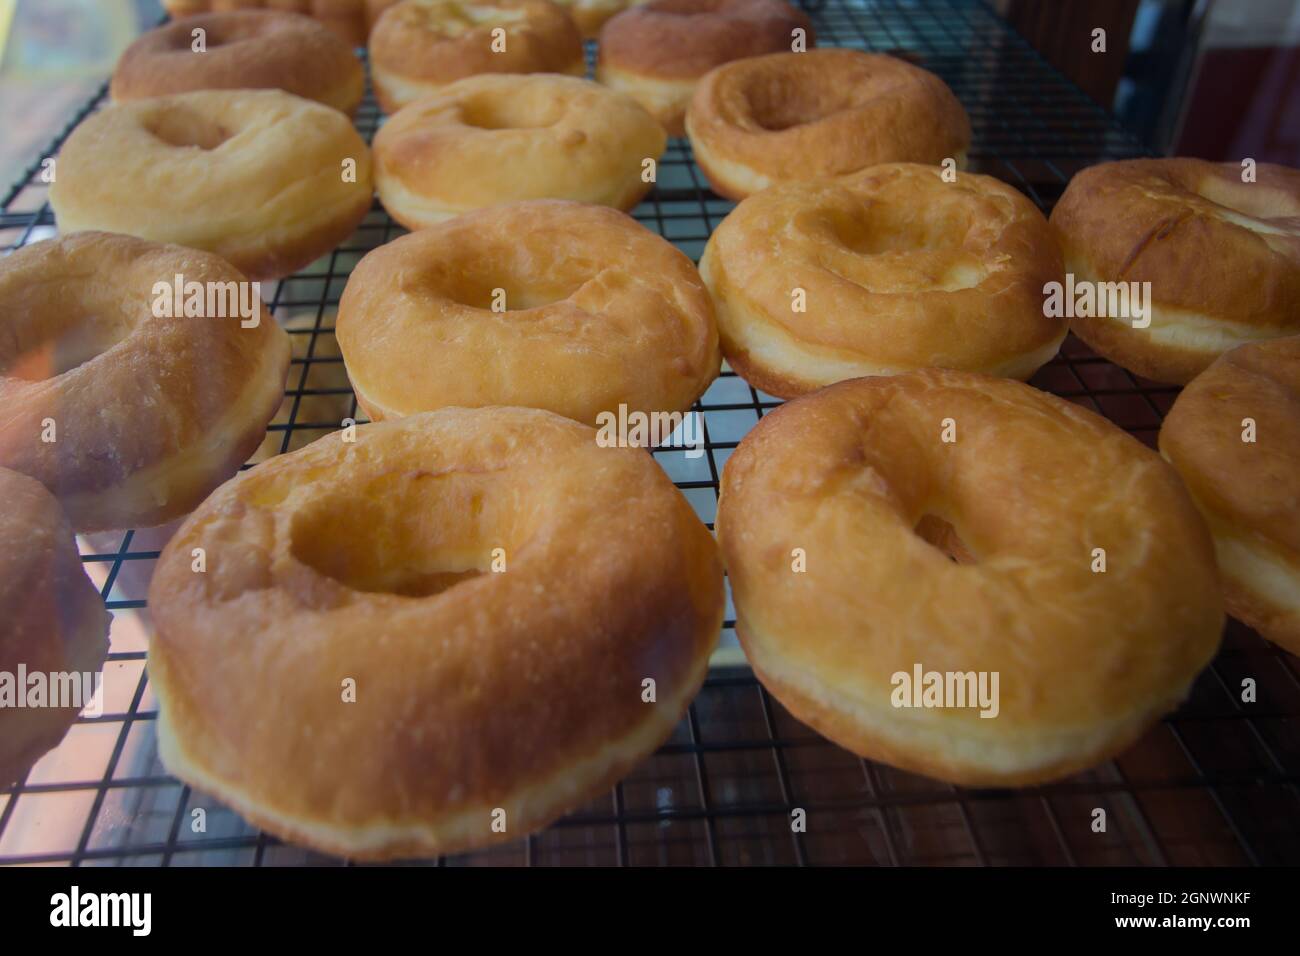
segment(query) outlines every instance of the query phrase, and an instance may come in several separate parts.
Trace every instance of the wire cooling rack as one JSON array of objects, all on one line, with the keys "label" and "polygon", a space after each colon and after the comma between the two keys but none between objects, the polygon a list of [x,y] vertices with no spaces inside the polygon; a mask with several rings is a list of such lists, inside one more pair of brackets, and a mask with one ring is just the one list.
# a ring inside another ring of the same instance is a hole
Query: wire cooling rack
[{"label": "wire cooling rack", "polygon": [[[437,865],[847,864],[1234,865],[1300,863],[1300,663],[1234,622],[1219,656],[1198,681],[1187,704],[1115,761],[1050,786],[1024,790],[963,790],[856,758],[799,723],[742,667],[716,667],[670,740],[611,791],[534,836],[490,850],[426,861]],[[80,717],[64,742],[15,787],[0,791],[0,863],[95,865],[274,865],[338,863],[264,835],[212,799],[168,777],[155,755],[156,708],[144,667],[150,625],[143,595],[168,528],[82,538],[83,560],[114,614],[102,717]],[[1143,149],[978,0],[829,0],[810,4],[820,44],[898,52],[942,75],[970,113],[974,132],[972,167],[1017,185],[1047,212],[1074,171],[1099,160],[1141,155]],[[295,342],[286,397],[255,460],[304,446],[358,414],[333,334],[334,314],[348,274],[362,254],[402,233],[377,204],[354,236],[327,257],[276,286],[270,305]],[[1100,412],[1151,445],[1177,390],[1130,376],[1071,338],[1032,383]],[[739,439],[777,402],[726,370],[697,406],[705,425],[707,455],[693,460],[674,450],[655,454],[704,521],[713,524],[719,474]],[[698,260],[708,234],[734,205],[709,192],[684,140],[673,140],[659,167],[658,186],[635,211],[635,218]],[[55,233],[38,161],[0,205],[0,252]],[[369,96],[355,119],[368,140],[381,119]],[[737,660],[730,601],[721,660]],[[73,126],[103,103],[103,90],[50,146],[52,156]],[[1258,682],[1257,703],[1242,703],[1240,688],[1246,677]],[[1097,808],[1107,811],[1105,832],[1092,830]],[[806,811],[806,831],[794,832],[794,810]]]}]

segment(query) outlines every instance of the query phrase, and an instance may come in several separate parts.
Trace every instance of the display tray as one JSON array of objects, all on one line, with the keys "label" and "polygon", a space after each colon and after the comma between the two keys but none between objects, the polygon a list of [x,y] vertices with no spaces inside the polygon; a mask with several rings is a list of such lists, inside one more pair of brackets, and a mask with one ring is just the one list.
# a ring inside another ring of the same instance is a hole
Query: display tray
[{"label": "display tray", "polygon": [[[743,667],[730,600],[713,671],[670,740],[609,792],[536,835],[491,849],[421,862],[439,865],[528,864],[1229,865],[1300,863],[1300,662],[1232,621],[1220,654],[1197,682],[1187,703],[1116,760],[1052,785],[1024,790],[964,790],[860,759],[796,721]],[[151,624],[144,598],[154,562],[173,527],[80,537],[83,560],[114,614],[101,717],[80,717],[64,741],[16,786],[0,790],[0,864],[143,865],[242,865],[343,864],[264,835],[218,802],[168,776],[156,757],[156,706],[144,664]],[[1100,160],[1143,155],[1145,150],[982,3],[969,0],[827,0],[809,3],[820,44],[902,54],[944,77],[968,111],[974,131],[969,168],[1009,181],[1048,212],[1073,173]],[[365,253],[403,233],[377,203],[350,240],[299,274],[275,284],[267,301],[295,344],[285,399],[254,462],[306,445],[359,415],[334,336],[334,315],[349,272]],[[1178,390],[1133,377],[1071,337],[1031,383],[1101,413],[1150,446]],[[706,455],[691,459],[681,450],[659,450],[654,456],[711,528],[724,463],[745,433],[778,402],[725,369],[696,406],[705,426]],[[674,138],[659,165],[657,186],[632,214],[697,261],[710,232],[735,204],[711,194],[685,140]],[[0,252],[52,236],[56,232],[38,160],[0,204]],[[370,94],[356,115],[357,127],[368,141],[382,119]],[[106,102],[102,90],[49,147],[51,157],[76,123]],[[1257,703],[1243,704],[1239,687],[1247,677],[1257,681]],[[806,812],[806,832],[794,832],[790,821],[797,808]],[[194,833],[195,808],[206,811],[206,831]],[[1106,810],[1106,831],[1093,831],[1096,808]]]}]

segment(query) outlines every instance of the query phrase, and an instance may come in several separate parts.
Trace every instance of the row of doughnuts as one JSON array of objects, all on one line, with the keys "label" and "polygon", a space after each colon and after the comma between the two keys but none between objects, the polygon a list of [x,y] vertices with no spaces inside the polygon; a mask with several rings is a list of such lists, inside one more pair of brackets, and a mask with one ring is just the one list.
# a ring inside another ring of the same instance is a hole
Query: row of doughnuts
[{"label": "row of doughnuts", "polygon": [[[234,0],[171,0],[170,11],[176,19],[167,29],[174,51],[190,46],[192,31],[215,21],[203,13],[243,16],[248,24],[267,9],[311,14],[343,38],[343,45],[368,46],[376,97],[382,109],[390,113],[459,79],[483,73],[554,73],[584,76],[587,69],[582,39],[599,36],[596,79],[640,101],[672,135],[683,135],[683,118],[697,82],[721,63],[768,53],[811,48],[816,41],[808,15],[782,0],[477,0],[468,4],[457,0],[344,0]],[[152,58],[164,49],[157,44],[136,43],[127,60]]]},{"label": "row of doughnuts", "polygon": [[[941,80],[903,61],[851,51],[825,50],[742,58],[713,69],[697,87],[687,121],[696,155],[716,191],[738,198],[789,184],[741,206],[714,236],[704,265],[720,300],[732,300],[722,317],[726,357],[778,396],[870,371],[937,364],[1026,377],[1053,353],[1065,324],[1024,300],[998,328],[1009,340],[976,339],[975,354],[962,354],[972,339],[901,362],[889,318],[917,305],[905,295],[819,295],[810,316],[793,316],[783,299],[801,283],[797,264],[844,245],[834,230],[864,231],[850,221],[864,199],[901,201],[935,189],[915,174],[890,184],[869,175],[813,195],[794,183],[822,181],[897,160],[961,165],[969,140],[969,121]],[[1151,283],[1150,321],[1140,327],[1125,316],[1076,315],[1070,325],[1095,349],[1147,378],[1183,383],[1232,345],[1295,331],[1300,173],[1263,163],[1248,183],[1235,168],[1191,160],[1156,160],[1097,165],[1075,177],[1052,216],[1068,275],[1085,284]],[[376,137],[374,177],[380,200],[399,222],[416,229],[495,202],[553,197],[631,208],[651,185],[645,167],[663,152],[664,136],[632,101],[587,82],[555,76],[494,74],[463,79],[398,112]],[[229,216],[202,215],[203,236],[175,228],[182,218],[144,202],[114,211],[111,200],[138,171],[103,159],[129,149],[140,135],[182,148],[175,173],[209,195],[234,190],[268,210],[265,191],[246,188],[253,163],[211,163],[188,148],[248,137],[238,112],[213,94],[185,103],[161,98],[93,118],[69,141],[62,185],[56,182],[51,202],[71,228],[102,228],[211,249],[259,279],[268,273],[264,248],[245,256],[244,242],[269,243],[263,228],[255,239],[221,236],[231,218],[263,224],[254,211],[232,203]],[[1037,297],[1033,282],[1057,279],[1054,248],[1021,196],[972,175],[954,191],[986,194],[978,221],[1015,220],[1020,243],[1006,268],[977,275],[1010,239],[1007,230],[937,230],[976,259],[961,279],[975,292],[1001,282]],[[368,209],[369,156],[350,129],[336,124],[331,158],[356,154],[356,181],[321,183],[295,226],[322,239],[313,245],[287,234],[268,265],[288,272],[338,242]],[[810,206],[837,218],[828,243],[818,230],[795,230],[779,250],[756,251],[738,240],[748,219],[773,227]],[[231,26],[232,35],[264,41],[292,60],[314,49],[301,22],[291,29],[259,22],[301,19],[247,14],[259,23]],[[159,35],[141,45],[204,64],[192,82],[228,84],[249,56],[216,65]],[[847,307],[882,316],[871,328],[831,328]],[[163,66],[128,54],[123,63],[157,76]],[[767,279],[765,304],[746,277],[754,271]],[[166,169],[176,152],[156,149],[150,161]],[[945,203],[959,222],[974,200]],[[275,130],[298,141],[296,125],[275,121]],[[764,355],[775,351],[800,360],[765,364]],[[1205,272],[1198,264],[1213,252],[1221,267]],[[214,50],[215,56],[252,47],[245,41]],[[922,215],[931,228],[942,218],[927,206]],[[831,289],[823,274],[814,270],[809,283]],[[993,343],[1001,354],[979,354],[979,345]],[[747,290],[729,294],[732,273]],[[653,4],[628,14],[654,15]],[[265,148],[285,148],[268,137]]]},{"label": "row of doughnuts", "polygon": [[[338,852],[377,857],[454,849],[491,840],[484,821],[495,807],[528,830],[607,785],[664,736],[697,687],[721,616],[721,572],[703,527],[645,455],[596,447],[590,430],[541,411],[444,408],[453,404],[541,404],[578,418],[628,395],[650,408],[686,408],[718,371],[711,305],[748,288],[698,279],[683,256],[616,212],[544,200],[501,205],[443,221],[372,252],[348,281],[337,328],[360,401],[384,422],[321,441],[228,482],[192,515],[160,560],[150,601],[159,624],[149,664],[163,707],[159,742],[168,767],[275,832]],[[1106,422],[1023,385],[958,371],[924,371],[945,339],[939,326],[917,336],[905,361],[789,404],[743,442],[724,472],[718,531],[737,597],[738,629],[758,673],[800,717],[859,752],[964,783],[1029,783],[1083,767],[1115,752],[1179,699],[1214,649],[1221,620],[1211,543],[1188,495],[1165,464]],[[1027,299],[1005,322],[981,298],[995,293],[1011,302],[1060,264],[1050,229],[1025,198],[987,178],[904,164],[872,168],[841,183],[851,198],[798,205],[780,184],[741,203],[769,217],[739,218],[737,263],[747,264],[764,236],[799,234],[769,268],[816,250],[830,285],[801,287],[815,306],[832,294],[895,296],[924,324],[947,294],[975,300],[948,315],[972,321],[957,344],[978,348],[1044,318]],[[1001,668],[1011,683],[998,721],[888,710],[888,663],[914,660],[919,647],[929,663]],[[144,260],[150,273],[191,272],[186,250],[124,245],[121,237],[75,236],[59,241],[57,254],[97,249],[103,260],[14,278],[11,292],[67,285],[68,315],[137,313],[80,305],[78,274],[126,275],[114,262]],[[54,349],[36,392],[109,382],[112,348],[154,341],[138,329],[69,328],[52,337],[112,347],[73,366]],[[1295,394],[1295,383],[1266,362],[1241,362],[1251,384],[1237,409]],[[358,673],[364,706],[343,713],[320,691]],[[1262,418],[1274,469],[1288,461],[1284,416]],[[8,369],[43,357],[49,330],[23,339]],[[1120,573],[1097,576],[1081,558],[1101,542]],[[30,270],[56,261],[45,244],[10,256]],[[1027,348],[1055,349],[1064,326],[1043,324]],[[663,707],[634,706],[646,677],[661,687]],[[514,570],[487,576],[492,543],[502,544]],[[790,574],[790,548],[809,551],[813,576]],[[896,595],[931,593],[925,621]],[[192,573],[194,547],[215,556],[210,577]],[[779,343],[763,355],[782,370],[796,351]],[[961,437],[946,449],[936,426],[951,417]],[[1191,436],[1216,413],[1212,402],[1192,417]],[[488,305],[497,288],[514,304],[499,314]],[[909,214],[908,194],[924,196],[927,216]],[[377,648],[354,640],[383,622]],[[798,367],[820,367],[826,352],[813,349]],[[1288,486],[1276,483],[1274,507],[1285,513]],[[493,627],[504,616],[524,629],[515,634]],[[272,356],[270,330],[253,350]],[[59,404],[92,409],[68,391]],[[883,618],[863,642],[863,619]],[[41,300],[26,311],[48,323]],[[547,708],[527,706],[543,687]]]},{"label": "row of doughnuts", "polygon": [[[174,20],[208,12],[236,12],[246,10],[266,10],[297,13],[312,17],[352,47],[366,46],[371,31],[386,10],[397,4],[400,0],[163,0],[163,5]],[[595,37],[605,21],[622,10],[646,0],[552,0],[570,14],[584,37]]]}]

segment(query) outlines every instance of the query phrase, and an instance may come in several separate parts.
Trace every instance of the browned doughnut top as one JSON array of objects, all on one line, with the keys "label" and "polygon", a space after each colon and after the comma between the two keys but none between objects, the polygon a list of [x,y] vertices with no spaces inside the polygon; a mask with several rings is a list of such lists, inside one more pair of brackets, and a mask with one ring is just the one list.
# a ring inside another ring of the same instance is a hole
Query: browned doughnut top
[{"label": "browned doughnut top", "polygon": [[[567,12],[547,0],[475,0],[461,3],[450,0],[407,0],[387,10],[376,23],[371,36],[372,68],[410,78],[445,83],[482,72],[561,72],[573,62],[582,60],[581,37]],[[493,48],[494,30],[505,30],[506,46],[499,52]]]},{"label": "browned doughnut top", "polygon": [[[235,287],[247,280],[227,262],[212,253],[105,232],[82,232],[22,247],[0,261],[0,465],[36,478],[57,496],[77,530],[100,530],[160,524],[190,510],[254,451],[279,403],[289,360],[289,339],[260,304],[257,325],[244,327],[239,316],[158,315],[159,281],[165,286],[178,274],[187,282]],[[53,441],[41,440],[47,419],[54,424]]]},{"label": "browned doughnut top", "polygon": [[881,163],[902,161],[935,164],[965,152],[971,140],[970,123],[960,103],[938,76],[895,57],[841,48],[749,57],[720,66],[705,77],[695,91],[687,122],[697,159],[717,191],[737,199],[777,182],[841,175]]},{"label": "browned doughnut top", "polygon": [[[351,113],[364,93],[364,70],[349,45],[310,17],[257,9],[208,14],[177,20],[145,33],[130,45],[119,60],[112,79],[111,92],[116,101],[205,89],[280,89]],[[193,30],[205,31],[205,51],[193,50]]]},{"label": "browned doughnut top", "polygon": [[1127,320],[1095,316],[1074,318],[1071,328],[1095,350],[1139,375],[1165,382],[1186,383],[1226,350],[1247,342],[1300,333],[1300,170],[1259,162],[1254,182],[1243,181],[1242,165],[1183,158],[1130,160],[1099,164],[1076,174],[1051,214],[1051,223],[1059,236],[1068,272],[1093,282],[1150,282],[1150,326],[1136,329]]},{"label": "browned doughnut top", "polygon": [[[1300,556],[1300,335],[1248,344],[1225,353],[1181,392],[1160,431],[1160,450],[1176,467],[1200,504],[1245,531]],[[1241,435],[1245,416],[1254,419],[1263,438],[1255,442],[1243,442]]]},{"label": "browned doughnut top", "polygon": [[792,29],[803,28],[807,33],[809,47],[816,39],[808,15],[781,0],[656,0],[624,11],[607,22],[600,35],[600,60],[615,64],[620,68],[661,78],[687,78],[699,76],[718,65],[731,60],[790,49]]}]

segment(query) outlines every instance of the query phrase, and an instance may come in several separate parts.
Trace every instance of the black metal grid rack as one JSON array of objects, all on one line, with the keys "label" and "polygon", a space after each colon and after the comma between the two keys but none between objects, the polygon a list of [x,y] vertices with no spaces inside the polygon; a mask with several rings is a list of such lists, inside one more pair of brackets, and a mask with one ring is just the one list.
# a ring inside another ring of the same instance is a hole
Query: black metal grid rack
[{"label": "black metal grid rack", "polygon": [[[541,833],[495,849],[428,861],[437,865],[512,864],[1131,864],[1271,864],[1300,862],[1300,662],[1233,623],[1219,656],[1197,683],[1188,703],[1116,760],[1062,782],[1030,790],[962,790],[860,759],[828,742],[792,718],[743,667],[717,667],[669,742],[611,791]],[[211,799],[168,777],[157,759],[153,733],[156,710],[144,666],[149,624],[143,594],[163,537],[156,531],[83,537],[83,559],[115,615],[102,716],[80,718],[65,741],[19,784],[0,793],[0,864],[149,865],[339,863],[265,836]],[[820,44],[903,53],[944,77],[970,113],[974,131],[972,167],[1015,184],[1047,212],[1074,171],[1096,161],[1143,154],[1142,148],[978,0],[830,0],[810,4]],[[327,257],[277,285],[270,305],[295,342],[285,400],[256,459],[304,446],[358,413],[333,336],[333,315],[348,273],[364,253],[401,233],[377,203],[355,235]],[[1072,339],[1032,383],[1101,412],[1150,444],[1177,390],[1136,379]],[[693,461],[672,450],[655,455],[707,523],[713,522],[719,472],[744,432],[777,403],[726,370],[697,406],[705,422],[707,455]],[[684,140],[673,140],[659,167],[659,182],[634,217],[697,259],[713,227],[733,206],[709,192]],[[0,251],[54,234],[38,162],[0,204]],[[381,117],[369,96],[356,119],[368,140]],[[102,90],[49,148],[52,156],[73,126],[103,103]],[[1247,676],[1258,682],[1258,703],[1242,703],[1239,685]],[[1092,832],[1094,808],[1107,811],[1107,831]],[[806,832],[792,832],[794,809],[806,811]],[[206,811],[206,832],[194,833],[192,810]],[[734,647],[730,603],[722,641]]]}]

